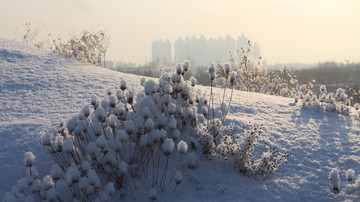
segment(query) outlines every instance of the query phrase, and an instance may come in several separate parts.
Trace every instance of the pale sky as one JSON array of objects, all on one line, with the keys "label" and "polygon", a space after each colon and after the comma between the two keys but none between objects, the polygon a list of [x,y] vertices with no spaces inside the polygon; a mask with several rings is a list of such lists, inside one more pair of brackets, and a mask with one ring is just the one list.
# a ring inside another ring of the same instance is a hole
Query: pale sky
[{"label": "pale sky", "polygon": [[40,24],[44,26],[43,33],[59,34],[65,37],[72,33],[75,28],[76,34],[83,30],[91,30],[108,29],[111,36],[111,46],[108,53],[108,59],[139,63],[151,60],[151,44],[153,40],[169,39],[173,42],[180,37],[205,35],[205,39],[211,37],[217,38],[230,35],[234,38],[242,34],[254,41],[259,43],[263,57],[267,59],[268,63],[288,63],[293,62],[310,63],[329,60],[340,62],[347,60],[360,62],[360,0],[251,0],[247,1],[239,0],[0,0],[0,38],[14,39],[13,30],[17,27],[21,28],[24,23],[29,21],[34,25]]}]

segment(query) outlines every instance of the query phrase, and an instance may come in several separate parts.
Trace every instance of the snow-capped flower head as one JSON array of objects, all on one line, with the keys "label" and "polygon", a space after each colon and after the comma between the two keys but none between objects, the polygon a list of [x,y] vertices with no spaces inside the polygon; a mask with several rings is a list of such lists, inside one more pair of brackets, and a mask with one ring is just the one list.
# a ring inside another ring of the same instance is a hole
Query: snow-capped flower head
[{"label": "snow-capped flower head", "polygon": [[345,103],[346,106],[350,106],[351,104],[351,100],[349,99],[345,99],[344,103]]},{"label": "snow-capped flower head", "polygon": [[332,190],[334,193],[338,193],[340,191],[340,187],[339,172],[336,168],[335,168],[331,169],[331,170],[329,174],[329,179]]},{"label": "snow-capped flower head", "polygon": [[73,151],[74,145],[73,147],[73,143],[69,138],[67,139],[64,141],[63,142],[63,146],[62,144],[63,151],[69,153]]},{"label": "snow-capped flower head", "polygon": [[78,117],[74,116],[72,118],[67,121],[67,127],[69,132],[72,133],[75,129],[77,125],[77,121]]},{"label": "snow-capped flower head", "polygon": [[348,97],[347,94],[343,93],[341,93],[339,97],[341,101],[345,101]]},{"label": "snow-capped flower head", "polygon": [[180,138],[181,134],[179,130],[177,129],[173,131],[172,136],[172,137],[174,140],[178,140]]},{"label": "snow-capped flower head", "polygon": [[183,68],[182,69],[182,64],[178,63],[180,64],[177,64],[176,68],[176,72],[178,75],[182,74]]},{"label": "snow-capped flower head", "polygon": [[144,90],[146,95],[150,95],[155,93],[157,88],[157,83],[156,85],[155,81],[151,80],[148,80],[144,82]]},{"label": "snow-capped flower head", "polygon": [[194,87],[197,83],[197,79],[195,77],[191,76],[190,78],[191,86],[193,86]]},{"label": "snow-capped flower head", "polygon": [[118,130],[116,133],[119,138],[120,142],[126,142],[127,141],[129,137],[125,130]]},{"label": "snow-capped flower head", "polygon": [[155,124],[155,122],[150,118],[146,120],[144,125],[146,130],[152,130]]},{"label": "snow-capped flower head", "polygon": [[100,187],[101,185],[101,183],[99,178],[97,174],[94,170],[90,170],[88,173],[88,177],[90,184],[94,186],[95,187]]},{"label": "snow-capped flower head", "polygon": [[122,159],[119,165],[119,169],[120,173],[124,175],[125,174],[128,172],[128,164],[124,161]]},{"label": "snow-capped flower head", "polygon": [[185,73],[186,72],[187,72],[190,67],[190,61],[189,60],[185,60],[182,66]]},{"label": "snow-capped flower head", "polygon": [[230,83],[233,84],[234,84],[235,80],[236,82],[237,76],[237,72],[236,71],[232,71],[230,74]]},{"label": "snow-capped flower head", "polygon": [[96,115],[97,119],[101,122],[104,122],[106,120],[105,115],[105,111],[102,107],[98,107],[96,110]]},{"label": "snow-capped flower head", "polygon": [[150,137],[148,133],[147,133],[143,135],[141,135],[140,140],[140,146],[144,147],[145,146],[150,146],[152,143]]},{"label": "snow-capped flower head", "polygon": [[214,62],[212,62],[209,64],[208,71],[210,80],[213,81],[215,78],[216,66]]},{"label": "snow-capped flower head", "polygon": [[115,129],[117,125],[117,121],[118,119],[115,115],[111,114],[113,115],[109,115],[111,116],[109,117],[107,122],[109,127],[112,127],[110,128]]},{"label": "snow-capped flower head", "polygon": [[126,95],[128,105],[129,104],[133,104],[134,98],[134,92],[132,91],[128,91]]},{"label": "snow-capped flower head", "polygon": [[113,196],[114,195],[116,191],[115,190],[114,183],[110,181],[105,187],[105,191],[111,196]]},{"label": "snow-capped flower head", "polygon": [[97,138],[96,143],[97,146],[102,150],[106,147],[108,142],[105,137],[106,136],[99,136],[101,137]]},{"label": "snow-capped flower head", "polygon": [[98,148],[97,147],[95,143],[96,142],[91,142],[86,146],[87,152],[91,155],[95,155],[97,151]]},{"label": "snow-capped flower head", "polygon": [[320,88],[321,93],[322,92],[326,92],[327,90],[325,85],[321,85]]},{"label": "snow-capped flower head", "polygon": [[166,138],[164,141],[163,145],[162,143],[162,148],[164,152],[165,155],[167,156],[173,153],[174,147],[174,143],[173,139],[169,138]]},{"label": "snow-capped flower head", "polygon": [[80,179],[81,175],[81,173],[77,167],[73,166],[69,168],[66,172],[66,179],[69,185],[78,183]]},{"label": "snow-capped flower head", "polygon": [[224,71],[227,75],[230,71],[230,67],[231,67],[230,63],[224,63],[223,68]]},{"label": "snow-capped flower head", "polygon": [[50,175],[46,175],[43,179],[41,183],[41,187],[46,191],[53,187],[55,184],[53,180]]},{"label": "snow-capped flower head", "polygon": [[175,103],[171,102],[168,104],[168,113],[171,114],[175,114],[176,110],[176,106]]},{"label": "snow-capped flower head", "polygon": [[131,134],[135,132],[135,125],[133,121],[134,120],[129,120],[125,121],[125,128],[127,133],[131,135]]},{"label": "snow-capped flower head", "polygon": [[355,174],[355,171],[353,169],[349,169],[345,171],[345,174],[348,181],[351,182],[352,181]]},{"label": "snow-capped flower head", "polygon": [[173,74],[171,78],[172,82],[175,83],[180,83],[181,79],[180,75],[178,74]]},{"label": "snow-capped flower head", "polygon": [[112,93],[111,89],[107,89],[106,92],[106,94],[110,96]]},{"label": "snow-capped flower head", "polygon": [[355,103],[354,106],[355,110],[359,110],[360,108],[360,104],[359,103]]},{"label": "snow-capped flower head", "polygon": [[120,89],[123,91],[127,89],[127,85],[125,80],[121,80],[120,83]]},{"label": "snow-capped flower head", "polygon": [[340,97],[341,94],[345,93],[345,90],[341,88],[338,88],[336,91],[336,97]]},{"label": "snow-capped flower head", "polygon": [[83,107],[82,110],[82,114],[86,117],[88,117],[90,114],[90,107],[87,105]]},{"label": "snow-capped flower head", "polygon": [[181,154],[185,154],[187,152],[188,146],[186,142],[182,140],[181,139],[177,145],[177,148],[180,153]]},{"label": "snow-capped flower head", "polygon": [[178,185],[182,183],[182,175],[180,171],[176,171],[175,176],[175,183]]},{"label": "snow-capped flower head", "polygon": [[150,191],[149,196],[152,201],[155,201],[157,198],[157,193],[155,188],[151,188]]},{"label": "snow-capped flower head", "polygon": [[35,157],[33,153],[31,152],[26,152],[24,157],[23,161],[26,167],[31,167],[33,164],[35,160]]},{"label": "snow-capped flower head", "polygon": [[97,97],[98,96],[93,95],[92,97],[91,95],[91,105],[93,105],[95,109],[99,106],[99,101]]},{"label": "snow-capped flower head", "polygon": [[60,179],[62,175],[62,171],[58,164],[55,164],[51,166],[50,173],[51,177],[55,180],[56,180]]},{"label": "snow-capped flower head", "polygon": [[117,96],[110,95],[109,98],[109,103],[110,107],[114,108],[116,105],[118,101],[119,100],[115,97]]},{"label": "snow-capped flower head", "polygon": [[177,122],[174,116],[175,115],[171,115],[168,121],[167,126],[170,130],[171,129],[175,130],[177,127]]},{"label": "snow-capped flower head", "polygon": [[55,147],[57,151],[62,151],[62,148],[64,137],[60,135],[57,135],[55,139]]},{"label": "snow-capped flower head", "polygon": [[41,131],[39,135],[40,137],[40,143],[44,146],[50,146],[51,144],[51,135],[47,133],[46,133],[43,131]]},{"label": "snow-capped flower head", "polygon": [[167,84],[165,85],[163,91],[164,89],[164,92],[169,94],[173,92],[173,89],[171,85]]}]

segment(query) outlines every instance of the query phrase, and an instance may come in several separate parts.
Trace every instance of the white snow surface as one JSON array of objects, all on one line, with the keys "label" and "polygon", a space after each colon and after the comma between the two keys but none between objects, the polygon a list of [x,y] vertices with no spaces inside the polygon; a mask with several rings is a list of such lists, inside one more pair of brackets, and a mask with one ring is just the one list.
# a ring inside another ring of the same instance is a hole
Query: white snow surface
[{"label": "white snow surface", "polygon": [[[340,188],[346,187],[347,183],[345,171],[349,169],[360,170],[360,128],[359,119],[330,112],[325,112],[317,107],[307,107],[303,108],[298,104],[293,104],[293,99],[240,91],[235,91],[231,108],[225,126],[234,123],[237,128],[247,127],[253,124],[263,124],[264,137],[271,144],[292,153],[287,162],[276,173],[265,180],[255,177],[247,177],[233,170],[231,166],[216,163],[203,157],[199,157],[199,166],[194,169],[189,169],[184,166],[180,167],[184,182],[172,193],[173,186],[166,192],[157,191],[157,201],[340,201],[348,199],[356,201],[360,200],[359,194],[347,194],[343,191],[338,194],[332,194],[328,178],[331,168],[338,168],[340,176]],[[0,191],[0,199],[25,174],[24,153],[31,150],[36,157],[35,164],[40,176],[45,176],[49,171],[53,162],[49,153],[40,145],[38,134],[42,131],[54,133],[60,120],[67,119],[79,112],[85,104],[90,103],[92,94],[104,98],[107,89],[119,89],[121,79],[125,80],[129,88],[140,91],[140,81],[142,77],[118,72],[86,64],[12,41],[0,39]],[[138,201],[150,201],[149,196],[150,189],[145,183],[135,191]],[[222,89],[214,89],[216,104],[222,95]],[[195,86],[201,91],[209,95],[210,87]],[[126,200],[133,200],[129,195]],[[357,171],[354,179],[358,178]]]}]

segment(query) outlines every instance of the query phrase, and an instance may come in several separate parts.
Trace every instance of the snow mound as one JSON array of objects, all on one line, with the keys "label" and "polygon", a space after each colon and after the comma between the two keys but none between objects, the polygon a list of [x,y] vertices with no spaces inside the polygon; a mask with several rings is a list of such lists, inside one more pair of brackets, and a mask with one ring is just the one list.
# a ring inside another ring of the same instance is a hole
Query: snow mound
[{"label": "snow mound", "polygon": [[[351,195],[341,192],[335,195],[329,184],[329,173],[331,169],[337,168],[340,176],[340,183],[346,183],[345,170],[349,169],[360,170],[360,126],[359,119],[325,112],[315,107],[301,108],[300,105],[292,104],[293,99],[272,96],[255,93],[235,91],[233,97],[233,103],[225,124],[233,123],[236,132],[240,133],[243,128],[247,128],[253,124],[263,124],[264,137],[269,144],[285,149],[291,153],[287,163],[273,176],[265,181],[255,178],[248,178],[236,172],[228,166],[218,165],[211,161],[207,161],[200,157],[197,168],[182,174],[182,183],[176,192],[157,193],[159,201],[290,201],[319,201],[360,200],[356,194]],[[124,80],[129,88],[140,89],[140,77],[113,71],[79,62],[51,53],[30,47],[17,42],[0,39],[0,141],[2,145],[0,149],[0,198],[25,174],[23,162],[24,153],[30,151],[36,156],[35,163],[41,177],[51,168],[51,157],[39,143],[39,131],[55,132],[59,120],[66,119],[79,112],[85,104],[90,103],[92,94],[104,98],[107,89],[119,89],[120,80]],[[222,96],[222,89],[214,89],[215,101]],[[195,87],[209,96],[210,88],[201,86]],[[148,190],[144,199],[148,201]],[[347,184],[340,184],[344,188]],[[358,177],[355,173],[354,180]]]}]

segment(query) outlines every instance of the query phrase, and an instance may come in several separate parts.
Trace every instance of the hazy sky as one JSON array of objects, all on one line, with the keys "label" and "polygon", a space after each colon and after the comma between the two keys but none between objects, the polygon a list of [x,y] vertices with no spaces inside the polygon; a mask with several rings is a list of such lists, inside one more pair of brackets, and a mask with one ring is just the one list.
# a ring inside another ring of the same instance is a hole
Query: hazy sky
[{"label": "hazy sky", "polygon": [[108,29],[111,36],[111,45],[108,55],[109,59],[140,63],[151,60],[151,44],[153,40],[166,39],[173,41],[180,37],[191,36],[224,37],[228,34],[234,37],[243,34],[260,45],[263,57],[267,59],[268,63],[283,62],[298,62],[309,63],[328,60],[341,62],[345,60],[360,61],[360,0],[253,0],[249,1],[237,0],[0,0],[0,38],[14,39],[13,30],[17,27],[21,28],[26,21],[30,21],[34,25],[43,24],[43,34],[49,33],[67,36],[74,31],[78,33],[84,29],[91,30]]}]

